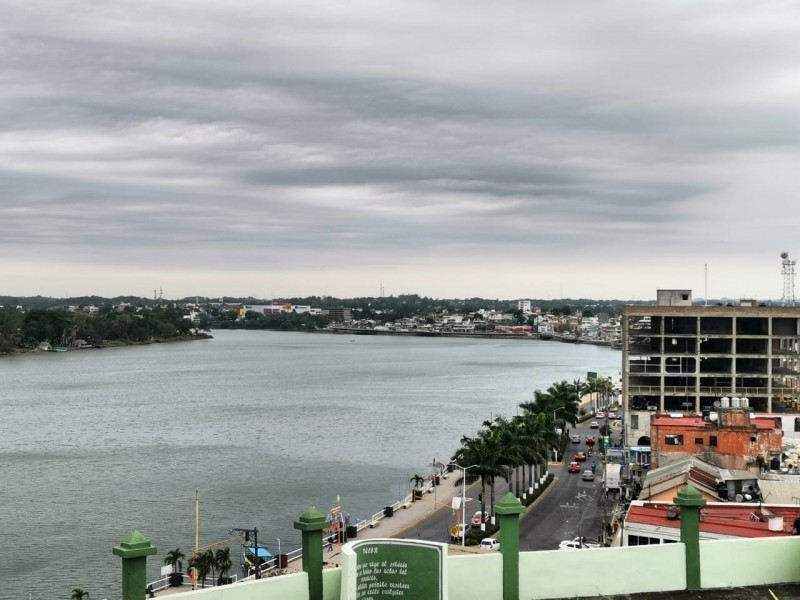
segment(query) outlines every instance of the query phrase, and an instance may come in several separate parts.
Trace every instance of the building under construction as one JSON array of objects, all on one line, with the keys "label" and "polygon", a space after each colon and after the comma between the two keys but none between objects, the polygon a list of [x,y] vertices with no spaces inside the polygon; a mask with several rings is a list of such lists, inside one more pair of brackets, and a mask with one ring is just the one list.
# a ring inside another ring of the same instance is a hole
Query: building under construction
[{"label": "building under construction", "polygon": [[650,435],[650,417],[655,411],[663,413],[698,413],[715,410],[723,405],[749,407],[758,413],[797,413],[800,396],[800,308],[793,306],[793,300],[785,306],[771,306],[751,300],[711,305],[693,305],[691,290],[658,290],[656,306],[626,306],[623,312],[623,360],[622,371],[626,445],[634,446]]}]

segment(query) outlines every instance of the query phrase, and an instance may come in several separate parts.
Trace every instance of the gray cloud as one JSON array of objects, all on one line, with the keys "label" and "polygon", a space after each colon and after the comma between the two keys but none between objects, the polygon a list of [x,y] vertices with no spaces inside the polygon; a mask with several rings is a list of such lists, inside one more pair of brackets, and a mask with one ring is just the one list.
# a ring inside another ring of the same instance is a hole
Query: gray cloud
[{"label": "gray cloud", "polygon": [[[762,212],[791,212],[800,137],[796,77],[800,16],[794,3],[593,3],[589,6],[514,1],[495,8],[478,2],[328,5],[321,3],[218,3],[79,2],[57,15],[49,2],[5,6],[0,43],[5,58],[0,75],[0,254],[35,261],[41,274],[73,268],[91,281],[92,268],[134,269],[181,286],[198,285],[206,268],[210,287],[223,268],[232,273],[227,282],[246,294],[253,274],[234,277],[235,265],[262,265],[264,276],[296,287],[298,275],[310,273],[308,288],[285,293],[312,293],[320,265],[359,265],[365,279],[388,263],[394,267],[385,277],[433,295],[535,295],[544,279],[567,269],[588,283],[584,296],[647,297],[658,283],[636,275],[637,268],[680,280],[683,261],[719,260],[734,287],[744,263],[777,253],[776,240],[791,238],[790,219],[777,219],[768,233],[752,231],[754,195]],[[497,267],[496,290],[447,286],[434,270],[485,261]],[[549,265],[526,290],[517,285],[521,264]],[[587,254],[615,274],[599,287],[593,278],[597,267],[580,263]],[[31,289],[6,277],[7,293],[49,293]],[[780,284],[766,279],[751,295],[769,296]],[[748,247],[728,244],[731,232],[748,231]],[[233,290],[191,288],[184,293],[237,293]],[[174,273],[189,269],[198,273],[184,282]],[[0,266],[16,273],[9,257]],[[150,289],[153,281],[130,283]]]}]

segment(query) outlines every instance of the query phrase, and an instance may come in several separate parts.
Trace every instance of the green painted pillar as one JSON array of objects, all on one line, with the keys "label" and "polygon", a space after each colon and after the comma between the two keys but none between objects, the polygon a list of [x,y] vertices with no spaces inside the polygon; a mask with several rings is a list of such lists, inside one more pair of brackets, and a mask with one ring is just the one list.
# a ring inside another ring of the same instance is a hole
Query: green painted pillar
[{"label": "green painted pillar", "polygon": [[308,574],[309,590],[309,600],[322,600],[323,591],[322,586],[323,554],[322,531],[331,524],[322,513],[312,506],[304,512],[294,524],[294,528],[302,531],[302,556],[303,570]]},{"label": "green painted pillar", "polygon": [[519,515],[525,511],[525,507],[521,503],[512,493],[507,493],[494,507],[496,515],[498,516],[501,535],[500,551],[503,561],[503,600],[519,600]]},{"label": "green painted pillar", "polygon": [[680,541],[685,545],[686,565],[687,590],[701,590],[701,572],[699,538],[700,508],[706,505],[706,501],[693,485],[686,485],[674,499],[675,504],[681,507],[680,514]]},{"label": "green painted pillar", "polygon": [[133,530],[121,543],[112,550],[113,554],[122,557],[122,600],[143,600],[146,596],[146,557],[157,553],[157,548],[137,530]]}]

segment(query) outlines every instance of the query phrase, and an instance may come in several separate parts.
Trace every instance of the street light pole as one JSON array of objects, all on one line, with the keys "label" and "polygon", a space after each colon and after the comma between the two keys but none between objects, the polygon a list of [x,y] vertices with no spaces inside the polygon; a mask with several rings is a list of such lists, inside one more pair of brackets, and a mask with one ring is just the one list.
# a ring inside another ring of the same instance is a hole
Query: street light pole
[{"label": "street light pole", "polygon": [[255,563],[255,579],[261,579],[260,566],[260,560],[258,550],[258,530],[256,526],[252,529],[240,528],[233,528],[229,531],[230,535],[237,531],[241,534],[245,534],[245,541],[247,541],[247,535],[253,534]]},{"label": "street light pole", "polygon": [[[462,467],[456,463],[452,463],[458,468],[462,470],[462,483],[461,506],[461,528],[460,532],[461,536],[461,546],[464,547],[466,534],[465,529],[466,525],[465,520],[465,507],[466,499],[465,495],[466,475],[467,470],[479,466],[476,464],[466,467]],[[483,507],[481,517],[483,520]]]},{"label": "street light pole", "polygon": [[[558,408],[553,411],[554,421],[554,428],[557,433],[559,429],[556,416],[557,412],[561,410],[564,407],[559,407],[561,408]],[[554,462],[558,462],[558,449],[554,447]]]}]

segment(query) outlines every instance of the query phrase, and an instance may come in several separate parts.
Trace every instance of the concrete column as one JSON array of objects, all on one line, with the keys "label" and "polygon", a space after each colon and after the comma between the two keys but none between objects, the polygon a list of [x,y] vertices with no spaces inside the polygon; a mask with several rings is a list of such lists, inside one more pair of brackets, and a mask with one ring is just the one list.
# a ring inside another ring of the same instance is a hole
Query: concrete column
[{"label": "concrete column", "polygon": [[133,530],[119,545],[113,548],[113,554],[122,557],[122,600],[143,600],[146,596],[146,556],[157,554],[157,548],[137,530]]},{"label": "concrete column", "polygon": [[706,501],[693,485],[686,485],[673,500],[680,508],[680,541],[685,545],[687,590],[701,590],[701,566],[700,561],[699,536],[700,508],[706,505]]},{"label": "concrete column", "polygon": [[521,503],[513,494],[507,493],[495,506],[495,512],[498,516],[501,535],[500,552],[503,558],[503,600],[519,600],[519,515],[525,511],[525,507]]},{"label": "concrete column", "polygon": [[304,512],[294,524],[294,528],[302,531],[302,556],[303,570],[308,574],[309,600],[322,600],[323,595],[322,580],[323,558],[322,530],[331,524],[322,513],[312,506]]}]

